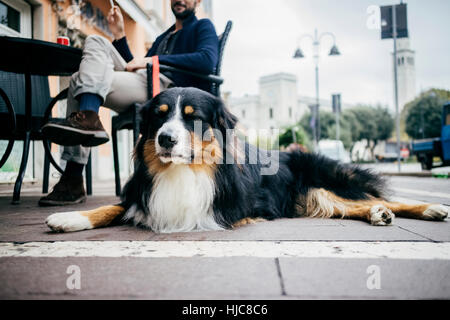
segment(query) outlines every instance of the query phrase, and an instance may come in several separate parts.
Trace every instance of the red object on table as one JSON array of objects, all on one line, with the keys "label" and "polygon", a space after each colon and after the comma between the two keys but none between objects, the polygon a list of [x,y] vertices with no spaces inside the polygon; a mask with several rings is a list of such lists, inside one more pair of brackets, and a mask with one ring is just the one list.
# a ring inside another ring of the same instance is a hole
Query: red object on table
[{"label": "red object on table", "polygon": [[58,38],[57,36],[57,43],[63,45],[69,46],[70,44],[70,39],[67,37],[63,36],[59,36]]}]

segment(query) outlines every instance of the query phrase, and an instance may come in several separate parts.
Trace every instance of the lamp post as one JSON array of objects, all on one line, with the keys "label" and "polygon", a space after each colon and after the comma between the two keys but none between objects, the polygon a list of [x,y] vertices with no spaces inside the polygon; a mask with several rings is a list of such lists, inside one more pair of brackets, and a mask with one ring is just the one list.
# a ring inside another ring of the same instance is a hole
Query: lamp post
[{"label": "lamp post", "polygon": [[318,140],[320,140],[320,126],[319,109],[320,105],[319,90],[319,68],[320,48],[321,40],[326,36],[330,36],[333,41],[333,45],[329,52],[329,56],[334,56],[341,55],[336,45],[336,40],[334,34],[330,32],[326,32],[319,34],[317,29],[315,29],[314,35],[306,34],[301,35],[298,40],[298,46],[293,57],[294,59],[304,58],[304,54],[300,48],[301,41],[306,38],[308,38],[312,40],[313,47],[314,51],[315,75],[316,97],[316,103],[312,111],[313,135],[314,143],[314,147],[316,151],[317,149]]}]

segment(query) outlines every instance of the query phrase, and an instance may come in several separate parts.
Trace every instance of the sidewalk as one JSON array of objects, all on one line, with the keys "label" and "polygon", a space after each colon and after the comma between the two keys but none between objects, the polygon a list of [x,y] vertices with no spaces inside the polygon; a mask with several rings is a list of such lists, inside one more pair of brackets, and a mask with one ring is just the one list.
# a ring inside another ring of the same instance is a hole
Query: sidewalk
[{"label": "sidewalk", "polygon": [[[172,234],[159,234],[129,226],[121,226],[64,234],[51,233],[44,223],[45,218],[53,212],[87,209],[118,202],[118,198],[106,195],[113,193],[113,183],[94,185],[94,196],[81,206],[58,208],[40,208],[36,206],[40,193],[39,186],[25,186],[20,206],[11,205],[7,187],[0,186],[0,298],[57,299],[103,298],[108,299],[130,298],[135,299],[292,299],[327,298],[335,299],[358,298],[450,298],[450,224],[403,219],[396,219],[392,227],[373,227],[364,222],[344,220],[291,219],[263,222],[234,230]],[[81,290],[74,290],[66,288],[67,268],[74,265],[81,269]],[[380,289],[369,288],[368,282],[374,269],[379,271]]]}]

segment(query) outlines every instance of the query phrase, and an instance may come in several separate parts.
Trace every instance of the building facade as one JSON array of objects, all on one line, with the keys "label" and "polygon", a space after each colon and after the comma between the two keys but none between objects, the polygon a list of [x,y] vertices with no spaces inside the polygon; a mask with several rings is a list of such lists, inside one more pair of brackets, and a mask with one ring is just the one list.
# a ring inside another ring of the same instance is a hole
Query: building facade
[{"label": "building facade", "polygon": [[[286,73],[275,74],[264,76],[259,79],[259,95],[247,95],[243,97],[235,98],[230,98],[228,104],[232,112],[238,117],[241,124],[246,130],[269,130],[280,129],[298,123],[305,113],[309,112],[310,108],[316,104],[316,99],[312,97],[298,95],[297,84],[297,79],[294,74]],[[321,99],[320,104],[321,110],[332,111],[331,100]],[[343,108],[350,107],[350,105],[344,103]]]},{"label": "building facade", "polygon": [[[0,0],[0,35],[29,38],[55,42],[58,36],[66,36],[70,38],[71,46],[82,48],[87,35],[100,35],[112,40],[112,35],[108,27],[106,17],[110,8],[110,0]],[[144,56],[158,35],[167,29],[175,20],[170,8],[170,0],[114,0],[115,4],[119,6],[124,16],[125,30],[130,48],[134,56]],[[93,179],[108,180],[114,177],[111,142],[92,149]],[[133,148],[132,134],[123,130],[118,136],[121,171],[121,176],[125,179],[133,170],[130,159]],[[33,156],[30,155],[25,180],[42,180],[44,152],[41,142],[33,142]],[[59,92],[68,87],[70,77],[49,77],[49,83],[51,96],[56,96]],[[11,169],[18,171],[22,149],[21,142],[15,144],[13,153],[8,161]],[[111,118],[115,112],[105,108],[100,108],[100,118],[106,130],[110,132],[111,128]],[[203,0],[197,14],[199,18],[212,16],[212,0]],[[54,116],[65,117],[65,107],[64,102],[57,106]],[[58,161],[62,148],[52,144],[52,153]],[[57,178],[53,167],[51,177]],[[0,141],[0,151],[5,148]],[[0,180],[5,180],[5,175],[0,175]],[[13,172],[6,179],[12,180]]]}]

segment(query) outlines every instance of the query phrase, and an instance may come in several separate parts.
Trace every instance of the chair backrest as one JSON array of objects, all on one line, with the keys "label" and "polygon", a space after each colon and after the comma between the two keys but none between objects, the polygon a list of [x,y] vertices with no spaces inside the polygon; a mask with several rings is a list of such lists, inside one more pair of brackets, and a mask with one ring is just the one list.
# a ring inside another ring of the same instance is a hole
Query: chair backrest
[{"label": "chair backrest", "polygon": [[[219,39],[218,61],[214,71],[213,74],[219,76],[220,76],[223,56],[224,51],[232,26],[232,21],[228,21],[225,28],[224,32],[218,37]],[[219,86],[217,84],[213,84],[212,87],[212,93],[217,96],[220,96]]]},{"label": "chair backrest", "polygon": [[[17,115],[25,115],[25,79],[23,74],[16,74],[16,73],[0,71],[0,87],[4,90],[11,102]],[[46,108],[51,100],[49,88],[48,77],[46,76],[31,76],[32,92],[32,116],[43,117]],[[0,113],[6,113],[8,112],[4,101],[0,98]]]}]

